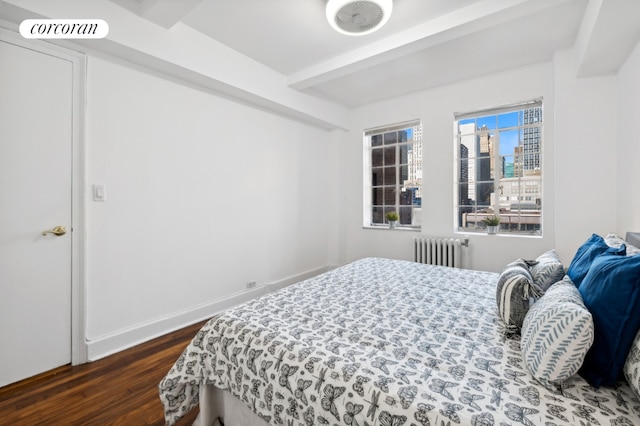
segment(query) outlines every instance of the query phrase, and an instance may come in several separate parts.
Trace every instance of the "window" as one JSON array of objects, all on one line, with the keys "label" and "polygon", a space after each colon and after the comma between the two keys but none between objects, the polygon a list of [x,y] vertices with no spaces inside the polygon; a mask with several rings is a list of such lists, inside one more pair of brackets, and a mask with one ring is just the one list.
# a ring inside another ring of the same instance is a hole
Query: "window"
[{"label": "window", "polygon": [[388,222],[385,216],[388,212],[395,211],[399,216],[399,227],[420,229],[420,213],[422,201],[422,127],[419,120],[396,124],[364,130],[364,200],[363,226],[370,227],[385,226]]},{"label": "window", "polygon": [[457,231],[472,232],[485,228],[483,219],[494,214],[500,217],[500,231],[508,233],[542,235],[542,129],[543,123],[542,100],[538,99],[530,102],[482,111],[455,115],[455,156],[457,166],[455,188],[455,214]]}]

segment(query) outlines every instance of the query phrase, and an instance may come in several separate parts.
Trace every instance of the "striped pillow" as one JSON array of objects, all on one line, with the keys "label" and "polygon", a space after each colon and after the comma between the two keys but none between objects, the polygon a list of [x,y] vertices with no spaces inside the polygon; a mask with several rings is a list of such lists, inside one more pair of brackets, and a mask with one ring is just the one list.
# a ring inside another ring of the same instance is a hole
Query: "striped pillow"
[{"label": "striped pillow", "polygon": [[539,297],[541,293],[533,286],[533,279],[528,266],[525,260],[520,259],[507,265],[504,270],[500,275],[497,283],[496,296],[498,308],[498,313],[504,324],[504,335],[508,338],[518,338],[523,321],[529,309],[530,302],[530,298]]},{"label": "striped pillow", "polygon": [[585,306],[578,290],[569,277],[565,276],[563,280],[551,286],[545,294],[531,307],[524,320],[522,330],[521,346],[525,363],[534,378],[549,390],[557,391],[560,384],[578,372],[584,361],[586,355],[594,342],[594,324],[591,314]]},{"label": "striped pillow", "polygon": [[545,291],[553,284],[561,280],[565,274],[564,267],[559,258],[557,251],[553,249],[544,253],[537,258],[535,262],[528,262],[531,264],[530,269],[535,285],[544,291]]}]

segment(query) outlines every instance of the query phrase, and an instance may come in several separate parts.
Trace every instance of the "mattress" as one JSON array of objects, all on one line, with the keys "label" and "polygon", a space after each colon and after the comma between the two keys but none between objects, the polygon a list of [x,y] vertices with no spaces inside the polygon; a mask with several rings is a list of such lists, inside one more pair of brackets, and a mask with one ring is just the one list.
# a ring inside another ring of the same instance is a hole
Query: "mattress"
[{"label": "mattress", "polygon": [[291,425],[337,424],[360,425],[640,425],[640,402],[626,382],[621,381],[611,388],[594,389],[577,375],[568,380],[561,389],[552,392],[536,382],[524,365],[519,340],[504,339],[496,311],[496,273],[450,268],[389,259],[366,258],[241,305],[211,319],[196,335],[159,386],[167,423],[171,425],[200,402],[200,389],[211,385],[227,391],[267,423]]}]

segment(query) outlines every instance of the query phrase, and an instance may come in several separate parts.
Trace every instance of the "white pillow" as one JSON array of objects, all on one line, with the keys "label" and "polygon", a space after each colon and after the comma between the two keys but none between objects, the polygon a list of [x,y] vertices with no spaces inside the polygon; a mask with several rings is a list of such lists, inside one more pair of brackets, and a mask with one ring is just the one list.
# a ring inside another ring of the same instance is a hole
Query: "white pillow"
[{"label": "white pillow", "polygon": [[619,247],[624,243],[626,247],[626,255],[629,256],[633,255],[640,254],[640,248],[636,247],[633,245],[627,242],[621,237],[614,233],[609,233],[604,239],[607,245],[611,247]]},{"label": "white pillow", "polygon": [[530,308],[524,320],[522,330],[521,345],[526,366],[536,380],[550,390],[555,391],[561,383],[577,373],[584,361],[586,355],[594,341],[594,324],[591,314],[584,305],[581,295],[569,277],[565,276],[562,280],[552,285],[542,297],[534,304]]}]

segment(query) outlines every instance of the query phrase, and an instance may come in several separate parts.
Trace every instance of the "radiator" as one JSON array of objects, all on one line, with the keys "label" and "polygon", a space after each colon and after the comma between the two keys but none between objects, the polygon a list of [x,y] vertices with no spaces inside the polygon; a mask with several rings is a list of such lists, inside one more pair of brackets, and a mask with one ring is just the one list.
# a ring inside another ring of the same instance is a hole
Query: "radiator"
[{"label": "radiator", "polygon": [[460,268],[463,267],[462,263],[462,248],[463,244],[460,239],[429,237],[414,237],[414,261],[420,263]]}]

